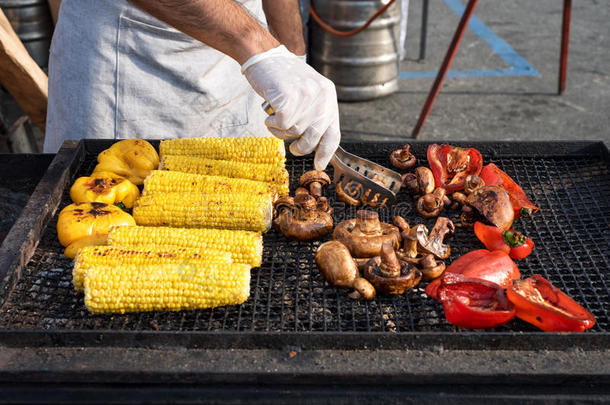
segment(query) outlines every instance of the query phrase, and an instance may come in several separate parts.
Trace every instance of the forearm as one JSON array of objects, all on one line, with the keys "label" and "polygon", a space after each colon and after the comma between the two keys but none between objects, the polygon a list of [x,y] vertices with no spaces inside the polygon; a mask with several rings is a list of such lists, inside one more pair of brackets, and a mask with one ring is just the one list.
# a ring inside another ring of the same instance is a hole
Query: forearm
[{"label": "forearm", "polygon": [[306,49],[303,34],[302,24],[298,0],[263,0],[263,7],[270,30],[277,40],[286,46],[289,50],[298,55],[305,55]]},{"label": "forearm", "polygon": [[278,41],[246,12],[238,5],[231,0],[128,0],[133,4],[188,35],[228,55],[241,64],[255,54],[263,52],[279,45]]}]

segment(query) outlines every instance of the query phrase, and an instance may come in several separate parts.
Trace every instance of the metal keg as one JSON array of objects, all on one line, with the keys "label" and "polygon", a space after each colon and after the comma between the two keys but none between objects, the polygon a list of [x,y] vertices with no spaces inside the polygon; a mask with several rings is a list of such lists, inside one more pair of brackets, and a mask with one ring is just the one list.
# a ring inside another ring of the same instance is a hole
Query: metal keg
[{"label": "metal keg", "polygon": [[[364,31],[349,37],[338,37],[326,31],[314,21],[311,22],[310,45],[310,62],[314,68],[335,83],[339,100],[350,101],[372,99],[390,94],[398,90],[399,38],[400,12],[399,1],[396,1],[368,27]],[[378,10],[390,0],[312,0],[312,4],[323,21],[339,31],[350,31],[361,26]]]},{"label": "metal keg", "polygon": [[46,0],[0,0],[0,7],[10,22],[13,28],[25,46],[29,53],[39,66],[44,67],[48,66],[49,51],[53,29],[52,20],[48,4]]}]

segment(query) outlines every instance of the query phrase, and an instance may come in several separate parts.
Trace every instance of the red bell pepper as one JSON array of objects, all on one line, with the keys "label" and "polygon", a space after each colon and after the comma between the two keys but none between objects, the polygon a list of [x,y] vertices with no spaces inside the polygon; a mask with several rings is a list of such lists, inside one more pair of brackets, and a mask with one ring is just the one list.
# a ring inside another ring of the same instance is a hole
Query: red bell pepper
[{"label": "red bell pepper", "polygon": [[507,299],[503,289],[497,284],[484,280],[466,277],[460,274],[449,273],[443,276],[439,290],[439,298],[442,303],[447,321],[454,325],[462,328],[475,329],[494,328],[511,320],[515,315],[515,306]]},{"label": "red bell pepper", "polygon": [[532,324],[544,331],[557,332],[581,332],[595,326],[595,317],[587,310],[540,275],[534,275],[524,280],[516,280],[507,290],[507,297],[516,306],[516,316],[525,321]]},{"label": "red bell pepper", "polygon": [[431,144],[427,150],[427,158],[435,179],[435,186],[444,188],[448,194],[463,189],[465,178],[469,175],[480,175],[482,168],[482,157],[479,151],[473,148],[465,149],[444,144],[445,145]]},{"label": "red bell pepper", "polygon": [[485,246],[489,251],[500,250],[506,253],[513,259],[522,259],[528,256],[532,251],[534,247],[534,243],[531,239],[512,229],[506,231],[500,228],[493,226],[489,226],[477,221],[474,225],[474,231],[477,237]]},{"label": "red bell pepper", "polygon": [[540,209],[530,201],[523,190],[514,180],[501,170],[494,164],[491,163],[483,168],[480,176],[486,185],[497,185],[503,188],[509,195],[510,201],[513,206],[515,219],[523,215],[527,216],[531,215]]},{"label": "red bell pepper", "polygon": [[[512,284],[512,280],[520,278],[520,273],[518,268],[511,258],[504,251],[489,251],[485,249],[480,249],[469,252],[455,260],[445,271],[444,274],[452,273],[455,274],[461,274],[467,277],[481,279],[495,283],[505,288]],[[440,279],[436,279],[429,284],[425,290],[426,294],[430,297],[438,300],[438,291],[441,281]]]}]

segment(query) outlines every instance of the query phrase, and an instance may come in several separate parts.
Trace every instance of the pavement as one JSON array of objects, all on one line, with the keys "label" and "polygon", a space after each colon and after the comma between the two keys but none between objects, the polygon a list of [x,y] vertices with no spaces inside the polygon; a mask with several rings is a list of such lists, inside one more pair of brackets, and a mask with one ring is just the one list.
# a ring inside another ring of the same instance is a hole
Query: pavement
[{"label": "pavement", "polygon": [[[430,115],[420,135],[420,139],[434,141],[467,140],[603,140],[610,146],[610,19],[610,3],[606,0],[581,0],[573,2],[566,93],[558,97],[557,89],[563,0],[480,1]],[[384,140],[407,142],[454,33],[466,0],[430,0],[426,59],[418,62],[421,20],[422,0],[410,0],[405,60],[401,62],[399,92],[373,101],[339,103],[343,140]],[[6,116],[15,118],[19,116],[13,101],[0,96],[0,110]],[[0,113],[0,133],[5,132],[14,120],[3,121]]]},{"label": "pavement", "polygon": [[[429,117],[420,135],[420,139],[434,141],[467,140],[603,140],[610,146],[610,2],[603,0],[582,0],[573,2],[570,35],[567,85],[564,96],[557,96],[559,58],[563,0],[524,0],[504,1],[480,1],[451,67],[451,76],[446,79]],[[408,141],[422,107],[457,26],[461,14],[454,12],[466,4],[466,0],[430,0],[426,56],[424,61],[418,61],[421,20],[422,0],[410,0],[406,48],[406,59],[400,63],[401,76],[398,93],[371,101],[339,103],[343,139],[358,140],[385,140]],[[497,52],[504,47],[504,60]]]}]

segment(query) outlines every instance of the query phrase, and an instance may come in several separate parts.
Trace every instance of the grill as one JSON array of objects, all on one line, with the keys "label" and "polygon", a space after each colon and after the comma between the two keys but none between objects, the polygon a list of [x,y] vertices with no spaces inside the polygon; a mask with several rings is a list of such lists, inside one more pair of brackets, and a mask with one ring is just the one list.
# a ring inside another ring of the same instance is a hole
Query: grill
[{"label": "grill", "polygon": [[[92,315],[87,312],[81,295],[74,292],[71,283],[72,262],[62,256],[63,249],[57,241],[55,229],[57,212],[41,233],[40,241],[31,258],[24,266],[13,264],[5,279],[0,310],[0,329],[56,332],[115,331],[129,332],[166,331],[184,335],[195,332],[229,333],[247,338],[261,333],[275,332],[283,336],[294,334],[326,334],[329,338],[362,334],[424,336],[429,333],[444,336],[472,336],[470,332],[453,327],[445,321],[441,305],[426,297],[423,291],[425,283],[401,296],[379,296],[371,302],[350,300],[346,291],[336,289],[324,282],[313,261],[314,252],[323,241],[307,243],[289,241],[273,230],[265,236],[263,266],[252,271],[251,296],[244,304],[207,310],[116,315]],[[602,143],[460,143],[455,145],[476,147],[483,155],[485,163],[493,162],[515,179],[541,210],[531,218],[523,218],[516,221],[515,227],[533,239],[537,245],[532,254],[518,263],[523,277],[540,273],[592,312],[598,322],[586,335],[605,335],[610,329],[610,280],[608,252],[610,248],[610,180],[608,151]],[[55,179],[57,196],[61,198],[58,211],[70,202],[68,192],[72,180],[92,171],[97,153],[110,145],[111,141],[84,141],[76,148],[64,149],[50,169],[45,180]],[[424,220],[415,212],[411,196],[399,195],[399,204],[379,210],[381,219],[387,222],[395,215],[402,215],[410,224],[423,223],[431,228],[435,220]],[[346,150],[387,166],[389,153],[401,144],[346,143]],[[473,249],[483,247],[470,229],[457,228],[455,237],[449,242],[452,248],[450,261]],[[517,319],[493,331],[478,332],[473,336],[539,336],[537,329]],[[289,157],[287,163],[293,192],[301,173],[313,166],[311,158]],[[325,193],[333,205],[335,223],[355,216],[356,209],[334,200],[334,190],[328,188]],[[414,141],[412,149],[421,164],[425,164],[426,143]],[[455,223],[459,223],[457,211],[444,211]],[[41,183],[48,191],[56,188]]]}]

